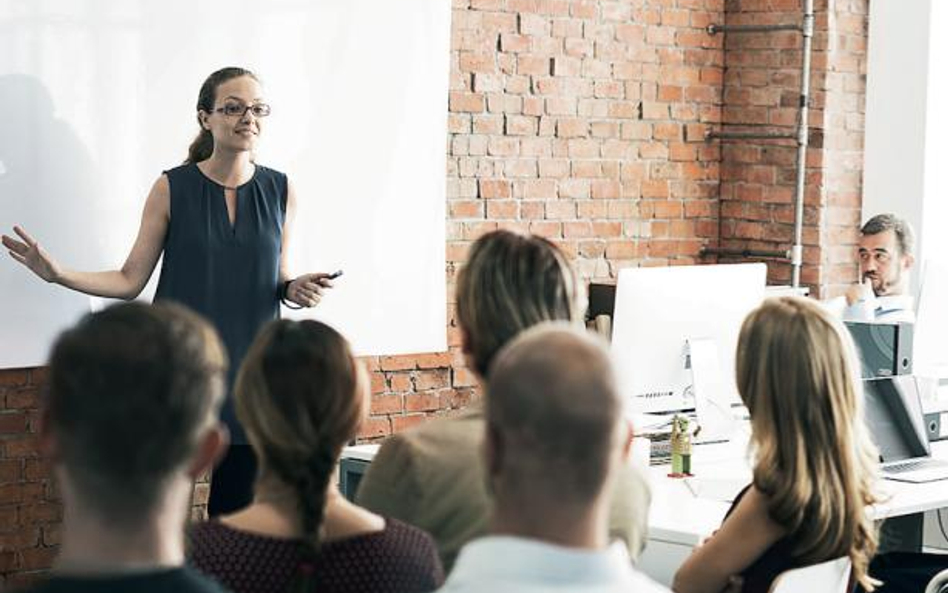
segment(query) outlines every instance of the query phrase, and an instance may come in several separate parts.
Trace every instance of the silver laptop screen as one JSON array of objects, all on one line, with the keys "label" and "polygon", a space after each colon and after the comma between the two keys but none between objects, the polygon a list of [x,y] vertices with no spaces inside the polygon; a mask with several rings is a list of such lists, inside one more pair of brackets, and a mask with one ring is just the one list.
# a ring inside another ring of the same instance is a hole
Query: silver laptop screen
[{"label": "silver laptop screen", "polygon": [[894,376],[863,381],[866,405],[866,418],[871,436],[879,450],[883,463],[930,456],[929,444],[924,424],[918,390],[914,376]]}]

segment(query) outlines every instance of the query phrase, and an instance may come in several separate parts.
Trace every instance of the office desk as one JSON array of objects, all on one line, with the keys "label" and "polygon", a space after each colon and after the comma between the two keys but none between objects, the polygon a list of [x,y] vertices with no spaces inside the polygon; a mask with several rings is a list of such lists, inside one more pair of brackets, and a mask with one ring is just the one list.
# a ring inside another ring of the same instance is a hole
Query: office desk
[{"label": "office desk", "polygon": [[[745,438],[724,444],[698,445],[694,447],[693,464],[698,485],[706,480],[709,492],[706,496],[695,495],[684,480],[667,477],[670,466],[652,466],[648,471],[650,485],[652,489],[652,504],[650,509],[648,544],[638,562],[638,568],[661,583],[670,584],[675,571],[696,546],[718,529],[734,497],[725,495],[726,490],[734,493],[751,481]],[[870,509],[872,519],[879,520],[908,515],[948,507],[948,481],[914,484],[880,480],[879,493],[889,498]],[[932,443],[933,456],[948,460],[948,440]]]},{"label": "office desk", "polygon": [[[675,572],[692,550],[719,527],[737,491],[752,480],[747,453],[747,434],[743,434],[727,443],[694,446],[693,463],[696,479],[692,484],[700,491],[697,496],[685,480],[667,477],[671,466],[652,466],[644,469],[652,489],[652,501],[649,513],[648,543],[638,562],[638,568],[660,583],[670,585]],[[948,481],[919,484],[912,484],[881,480],[880,493],[887,495],[889,499],[871,509],[872,517],[877,520],[913,514],[948,507]],[[340,480],[345,495],[345,484],[353,484],[376,455],[378,444],[347,447],[343,450]],[[948,460],[948,440],[932,443],[933,455]]]}]

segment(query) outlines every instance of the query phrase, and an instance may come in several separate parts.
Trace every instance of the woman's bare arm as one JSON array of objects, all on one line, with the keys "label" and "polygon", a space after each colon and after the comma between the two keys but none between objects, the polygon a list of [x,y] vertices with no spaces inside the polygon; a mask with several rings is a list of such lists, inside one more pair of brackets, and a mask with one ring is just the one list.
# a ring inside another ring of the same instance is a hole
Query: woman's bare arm
[{"label": "woman's bare arm", "polygon": [[170,186],[166,176],[162,175],[154,184],[146,200],[138,236],[122,268],[117,270],[90,272],[63,269],[50,254],[46,253],[42,246],[21,227],[13,227],[20,240],[3,234],[2,242],[12,257],[43,279],[86,294],[111,298],[132,299],[138,296],[148,281],[161,254],[170,218]]},{"label": "woman's bare arm", "polygon": [[732,513],[716,533],[692,553],[675,574],[673,588],[676,593],[719,593],[727,589],[733,577],[740,574],[785,534],[785,530],[769,517],[766,497],[752,485]]}]

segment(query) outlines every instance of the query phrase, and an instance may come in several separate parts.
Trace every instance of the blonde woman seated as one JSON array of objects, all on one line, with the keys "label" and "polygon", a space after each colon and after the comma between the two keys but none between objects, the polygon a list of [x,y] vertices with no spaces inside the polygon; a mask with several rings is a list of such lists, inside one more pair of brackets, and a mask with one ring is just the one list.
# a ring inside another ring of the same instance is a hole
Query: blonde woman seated
[{"label": "blonde woman seated", "polygon": [[878,456],[863,421],[862,402],[853,345],[847,331],[812,301],[790,297],[768,300],[748,316],[741,329],[737,352],[737,386],[751,419],[751,445],[755,458],[752,483],[738,497],[719,530],[691,555],[676,573],[673,588],[678,593],[715,593],[735,591],[746,593],[767,593],[777,575],[789,569],[848,556],[852,562],[852,579],[871,592],[874,583],[867,571],[878,540],[865,508],[877,500],[872,493]]},{"label": "blonde woman seated", "polygon": [[368,382],[363,366],[355,360],[345,339],[330,327],[315,321],[296,322],[284,320],[270,323],[255,340],[238,375],[235,389],[237,413],[260,463],[252,505],[238,512],[193,527],[189,562],[235,593],[261,593],[295,591],[328,593],[361,591],[410,593],[430,591],[442,584],[443,574],[433,541],[425,532],[392,519],[386,519],[348,502],[337,489],[334,472],[342,447],[357,435],[368,400]]}]

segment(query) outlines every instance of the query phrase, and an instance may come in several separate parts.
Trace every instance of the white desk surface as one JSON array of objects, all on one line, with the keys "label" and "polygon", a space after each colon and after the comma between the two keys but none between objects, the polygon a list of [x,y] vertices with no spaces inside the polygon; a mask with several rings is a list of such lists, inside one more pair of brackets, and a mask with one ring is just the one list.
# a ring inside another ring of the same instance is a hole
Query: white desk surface
[{"label": "white desk surface", "polygon": [[[750,467],[746,457],[746,441],[739,443],[696,445],[693,451],[692,465],[699,486],[704,482],[709,484],[710,496],[695,496],[685,480],[667,477],[670,466],[653,466],[647,469],[652,491],[652,499],[649,514],[648,543],[637,563],[639,569],[660,583],[670,586],[676,571],[697,545],[719,528],[730,506],[734,494],[751,481]],[[871,510],[873,517],[879,519],[948,507],[948,481],[917,484],[881,480],[879,486],[880,494],[886,493],[891,497]],[[948,460],[948,441],[940,441],[932,444],[934,456]],[[730,492],[731,496],[722,496],[724,490]]]},{"label": "white desk surface", "polygon": [[[709,491],[708,495],[696,496],[684,479],[668,478],[669,466],[650,466],[646,471],[652,491],[652,500],[649,515],[649,540],[693,547],[712,534],[720,525],[731,504],[729,497],[724,496],[725,491],[735,492],[752,479],[747,458],[746,436],[723,444],[695,445],[692,464],[696,478],[694,484]],[[910,514],[948,507],[948,481],[914,484],[880,480],[880,492],[891,497],[872,509],[873,517],[877,519]],[[380,445],[368,444],[345,447],[341,457],[371,462]],[[948,460],[948,440],[932,443],[933,456]]]},{"label": "white desk surface", "polygon": [[[751,473],[745,453],[747,441],[695,446],[692,463],[697,483],[707,482],[712,494],[708,496],[695,496],[684,480],[667,477],[670,466],[651,466],[648,471],[652,493],[652,502],[649,515],[649,540],[694,546],[713,533],[720,525],[731,503],[729,498],[720,495],[725,489],[734,492],[751,481]],[[888,498],[871,509],[874,520],[917,513],[948,507],[948,481],[914,484],[880,479],[879,493]],[[933,456],[948,460],[948,440],[932,443]]]}]

